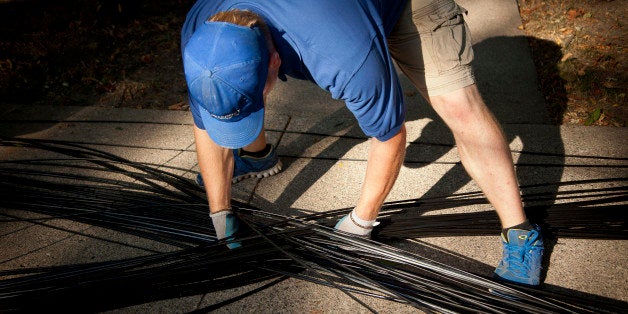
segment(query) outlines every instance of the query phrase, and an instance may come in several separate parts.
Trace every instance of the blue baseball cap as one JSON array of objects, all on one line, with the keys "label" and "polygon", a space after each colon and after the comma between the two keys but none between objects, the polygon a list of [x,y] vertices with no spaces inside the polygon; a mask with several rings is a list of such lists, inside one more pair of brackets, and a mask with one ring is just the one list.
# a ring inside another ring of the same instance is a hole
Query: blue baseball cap
[{"label": "blue baseball cap", "polygon": [[185,76],[187,82],[190,105],[197,108],[206,131],[214,142],[223,147],[235,149],[243,147],[253,142],[263,129],[264,117],[263,90],[267,79],[269,55],[266,40],[258,26],[252,28],[224,22],[205,22],[196,29],[183,51],[183,60]]}]

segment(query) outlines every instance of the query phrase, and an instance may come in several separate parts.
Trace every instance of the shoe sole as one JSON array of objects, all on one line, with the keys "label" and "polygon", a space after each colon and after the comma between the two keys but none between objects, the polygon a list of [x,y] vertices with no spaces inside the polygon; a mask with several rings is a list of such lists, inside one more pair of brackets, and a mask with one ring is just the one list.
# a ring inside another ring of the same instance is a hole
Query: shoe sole
[{"label": "shoe sole", "polygon": [[251,172],[235,177],[232,179],[232,183],[236,183],[245,179],[254,177],[257,178],[263,178],[268,177],[274,175],[278,173],[282,170],[282,164],[280,160],[279,160],[276,165],[271,168],[258,172]]}]

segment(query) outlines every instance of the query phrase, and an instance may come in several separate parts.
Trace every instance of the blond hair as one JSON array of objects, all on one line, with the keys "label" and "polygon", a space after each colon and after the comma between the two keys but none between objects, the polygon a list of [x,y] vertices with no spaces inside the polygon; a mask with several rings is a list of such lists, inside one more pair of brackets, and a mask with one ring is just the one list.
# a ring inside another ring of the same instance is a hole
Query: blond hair
[{"label": "blond hair", "polygon": [[261,17],[257,14],[247,10],[243,10],[236,9],[232,10],[220,12],[212,16],[209,20],[211,22],[225,22],[248,27],[252,28],[258,26],[264,35],[266,40],[269,47],[272,47],[272,40],[269,29],[267,25]]}]

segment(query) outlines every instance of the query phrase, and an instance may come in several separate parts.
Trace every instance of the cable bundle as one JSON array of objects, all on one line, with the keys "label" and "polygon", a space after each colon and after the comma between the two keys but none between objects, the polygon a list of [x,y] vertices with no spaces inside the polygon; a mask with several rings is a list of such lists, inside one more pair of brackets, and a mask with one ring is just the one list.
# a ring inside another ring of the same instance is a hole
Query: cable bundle
[{"label": "cable bundle", "polygon": [[[546,313],[553,312],[623,312],[625,304],[600,306],[593,300],[539,290],[505,285],[381,243],[334,232],[329,223],[347,212],[345,208],[297,218],[265,212],[238,201],[233,202],[234,209],[246,226],[236,240],[242,243],[242,249],[228,250],[222,241],[215,241],[203,192],[192,181],[176,175],[152,165],[135,163],[104,152],[70,143],[38,140],[2,139],[0,145],[20,149],[41,149],[60,154],[59,159],[0,161],[0,223],[22,221],[43,225],[54,219],[71,220],[162,243],[171,249],[150,252],[142,256],[101,262],[0,271],[0,312],[60,309],[66,311],[102,311],[152,301],[223,290],[258,283],[266,283],[250,294],[292,277],[336,288],[366,308],[375,311],[354,295],[359,294],[407,304],[428,312]],[[499,226],[492,213],[453,214],[423,216],[422,212],[486,202],[478,192],[440,198],[386,203],[381,215],[383,223],[375,235],[379,240],[412,238],[427,236],[492,234]],[[626,201],[625,179],[612,179],[620,185],[609,189],[562,193],[557,196],[570,201],[563,204],[548,206],[542,205],[547,195],[529,193],[525,202],[541,204],[526,209],[534,213],[541,213],[549,228],[562,236],[626,239],[625,215],[617,204]],[[210,311],[239,299],[243,295],[199,310]],[[37,213],[36,219],[26,213]]]}]

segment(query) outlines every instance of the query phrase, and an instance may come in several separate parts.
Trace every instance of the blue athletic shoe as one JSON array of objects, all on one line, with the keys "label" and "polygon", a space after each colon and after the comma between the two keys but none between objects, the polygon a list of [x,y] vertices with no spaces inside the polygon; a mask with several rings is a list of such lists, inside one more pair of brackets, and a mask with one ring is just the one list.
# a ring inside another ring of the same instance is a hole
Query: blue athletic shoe
[{"label": "blue athletic shoe", "polygon": [[507,240],[502,236],[503,247],[504,247],[503,257],[496,269],[494,274],[495,278],[509,282],[532,286],[540,285],[541,262],[544,250],[543,238],[540,232],[540,228],[535,225],[533,230],[528,230],[512,229],[508,231]]},{"label": "blue athletic shoe", "polygon": [[[270,176],[275,174],[282,170],[282,165],[277,155],[275,147],[271,144],[271,148],[268,154],[264,157],[258,158],[246,155],[244,156],[240,156],[241,149],[237,149],[233,150],[234,160],[234,172],[232,182],[236,183],[244,179],[252,177],[261,178]],[[200,187],[204,187],[204,183],[202,177],[199,172],[196,178],[196,182]]]},{"label": "blue athletic shoe", "polygon": [[282,165],[277,155],[275,147],[272,144],[269,152],[266,156],[258,158],[250,156],[241,156],[241,148],[233,151],[234,155],[235,167],[234,165],[233,183],[236,183],[244,179],[252,177],[261,178],[270,176],[278,173],[282,169]]}]

